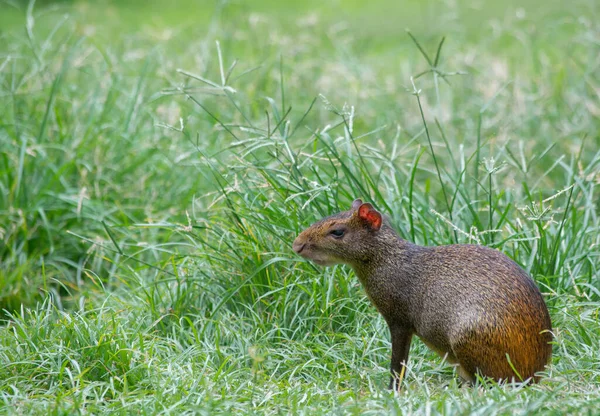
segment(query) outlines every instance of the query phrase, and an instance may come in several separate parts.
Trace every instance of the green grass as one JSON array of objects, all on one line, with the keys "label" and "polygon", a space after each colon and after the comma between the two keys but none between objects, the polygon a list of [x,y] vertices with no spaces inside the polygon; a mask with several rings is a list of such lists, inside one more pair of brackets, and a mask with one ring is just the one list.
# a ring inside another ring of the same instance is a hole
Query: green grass
[{"label": "green grass", "polygon": [[[17,0],[0,3],[0,355],[0,413],[47,414],[101,413],[172,414],[192,413],[477,414],[549,413],[595,414],[600,406],[600,228],[597,187],[600,181],[600,10],[594,1],[552,2],[506,3],[503,9],[478,2],[408,2],[402,7],[384,2],[305,2],[286,9],[280,2],[195,3],[181,0],[168,9],[160,2],[41,3],[32,8]],[[497,247],[530,272],[546,297],[555,330],[554,356],[543,383],[527,388],[509,386],[467,387],[420,341],[413,342],[404,389],[399,395],[386,390],[390,349],[387,327],[365,296],[355,276],[347,267],[317,268],[293,255],[290,242],[310,222],[347,207],[356,196],[371,201],[389,217],[404,238],[426,245],[472,242]]]}]

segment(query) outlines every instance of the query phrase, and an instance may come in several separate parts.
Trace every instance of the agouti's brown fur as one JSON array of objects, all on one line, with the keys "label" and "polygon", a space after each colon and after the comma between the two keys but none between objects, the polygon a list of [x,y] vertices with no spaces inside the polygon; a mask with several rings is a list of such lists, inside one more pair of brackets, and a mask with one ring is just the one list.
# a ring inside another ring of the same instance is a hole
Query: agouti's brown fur
[{"label": "agouti's brown fur", "polygon": [[392,350],[390,388],[400,386],[412,336],[417,335],[427,345],[451,363],[457,365],[459,375],[468,381],[474,382],[476,374],[499,381],[536,381],[551,357],[551,323],[548,311],[540,292],[531,278],[515,262],[497,250],[475,245],[454,245],[430,247],[418,246],[402,239],[370,204],[355,200],[351,209],[321,220],[302,232],[293,243],[293,249],[300,255],[321,265],[348,264],[353,268],[370,299],[385,319],[391,332]]}]

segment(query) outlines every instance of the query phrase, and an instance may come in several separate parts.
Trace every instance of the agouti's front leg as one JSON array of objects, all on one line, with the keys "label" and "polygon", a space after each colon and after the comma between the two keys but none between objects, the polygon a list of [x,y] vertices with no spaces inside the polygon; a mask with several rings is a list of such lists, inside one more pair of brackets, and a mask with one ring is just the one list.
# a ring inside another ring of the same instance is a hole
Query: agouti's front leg
[{"label": "agouti's front leg", "polygon": [[407,363],[410,345],[412,337],[412,331],[400,326],[394,325],[389,325],[391,335],[392,347],[391,370],[391,377],[389,387],[391,389],[400,390],[401,383],[405,374],[405,364]]}]

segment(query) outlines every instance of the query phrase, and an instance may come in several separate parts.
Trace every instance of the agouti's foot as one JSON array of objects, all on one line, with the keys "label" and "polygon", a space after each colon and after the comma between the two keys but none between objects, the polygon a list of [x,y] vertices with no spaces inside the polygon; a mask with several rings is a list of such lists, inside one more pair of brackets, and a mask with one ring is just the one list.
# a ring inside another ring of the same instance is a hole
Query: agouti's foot
[{"label": "agouti's foot", "polygon": [[399,392],[401,389],[401,385],[400,380],[396,379],[395,379],[392,377],[388,386],[388,390],[394,390]]},{"label": "agouti's foot", "polygon": [[389,390],[394,390],[398,392],[401,390],[401,387],[403,379],[403,374],[395,374],[390,377],[390,381],[388,387]]}]

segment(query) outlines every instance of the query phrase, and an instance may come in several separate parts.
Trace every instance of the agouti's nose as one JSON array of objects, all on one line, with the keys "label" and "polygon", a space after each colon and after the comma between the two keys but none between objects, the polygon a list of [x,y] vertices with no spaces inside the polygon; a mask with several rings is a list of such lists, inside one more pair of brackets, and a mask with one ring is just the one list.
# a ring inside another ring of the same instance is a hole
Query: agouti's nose
[{"label": "agouti's nose", "polygon": [[298,237],[293,243],[292,247],[295,252],[297,253],[301,253],[303,249],[304,249],[306,244],[302,241],[299,241]]}]

